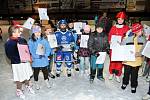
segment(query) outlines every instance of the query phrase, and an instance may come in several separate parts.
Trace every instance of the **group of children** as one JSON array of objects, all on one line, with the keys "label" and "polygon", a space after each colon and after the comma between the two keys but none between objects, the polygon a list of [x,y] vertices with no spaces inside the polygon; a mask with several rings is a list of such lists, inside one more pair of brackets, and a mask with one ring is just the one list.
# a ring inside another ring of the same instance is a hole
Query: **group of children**
[{"label": "group of children", "polygon": [[[120,87],[124,90],[129,83],[129,79],[131,82],[131,92],[136,94],[136,89],[138,85],[138,71],[143,62],[141,52],[146,42],[146,38],[144,36],[142,31],[144,27],[139,23],[135,23],[131,25],[132,32],[132,36],[126,36],[127,31],[129,31],[129,26],[125,25],[126,16],[124,12],[119,12],[116,17],[116,23],[111,29],[108,34],[104,29],[106,28],[104,23],[96,24],[95,32],[91,32],[91,28],[88,24],[83,27],[83,30],[79,30],[82,34],[77,34],[76,35],[77,31],[73,29],[73,22],[71,21],[67,22],[66,20],[59,20],[57,29],[56,33],[50,26],[45,26],[43,32],[39,25],[33,25],[31,31],[32,33],[28,43],[24,38],[20,37],[21,33],[20,28],[22,26],[15,25],[11,26],[8,31],[9,35],[9,38],[5,44],[5,49],[6,55],[11,61],[14,79],[16,83],[17,88],[16,93],[20,98],[25,98],[22,89],[22,84],[25,83],[27,89],[33,94],[35,93],[31,86],[29,84],[30,79],[33,73],[33,75],[37,91],[40,87],[38,84],[38,78],[40,70],[42,70],[46,86],[49,88],[51,87],[49,83],[49,75],[51,78],[55,78],[55,75],[52,74],[52,68],[51,63],[55,61],[56,76],[59,77],[61,76],[62,68],[62,63],[65,63],[66,67],[67,76],[71,78],[71,70],[75,68],[78,72],[78,69],[81,76],[85,74],[90,76],[90,80],[91,84],[94,80],[96,74],[98,79],[104,81],[105,79],[103,75],[104,62],[100,64],[96,64],[97,57],[101,56],[100,52],[104,52],[110,55],[110,59],[109,74],[110,72],[109,80],[112,80],[114,76],[117,82],[121,82],[120,77],[122,74],[122,69],[124,66],[124,73],[122,81],[122,86]],[[119,45],[135,45],[135,61],[128,61],[124,62],[118,61],[111,61],[112,52],[112,48],[110,48],[111,43],[111,39],[113,35],[117,36],[121,36],[121,42],[117,41]],[[19,44],[28,45],[32,60],[33,61],[27,61],[23,62],[20,60],[19,53],[17,46]],[[57,42],[57,47],[51,47],[51,44],[47,38],[52,36],[53,34],[56,38]],[[87,42],[87,46],[80,48],[82,40],[81,39],[84,35],[88,37]],[[79,67],[75,66],[79,63]],[[31,68],[32,65],[32,70]],[[33,72],[32,71],[33,68]]]}]

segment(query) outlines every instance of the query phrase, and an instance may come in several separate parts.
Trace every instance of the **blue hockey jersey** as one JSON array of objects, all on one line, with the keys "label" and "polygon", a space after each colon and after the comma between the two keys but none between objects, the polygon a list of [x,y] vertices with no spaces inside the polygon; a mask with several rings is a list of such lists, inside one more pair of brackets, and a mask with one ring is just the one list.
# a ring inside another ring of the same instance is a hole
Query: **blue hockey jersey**
[{"label": "blue hockey jersey", "polygon": [[58,45],[58,46],[62,46],[63,47],[63,51],[71,51],[72,45],[73,47],[75,40],[74,42],[74,37],[71,31],[67,31],[63,32],[61,31],[56,31],[55,33]]}]

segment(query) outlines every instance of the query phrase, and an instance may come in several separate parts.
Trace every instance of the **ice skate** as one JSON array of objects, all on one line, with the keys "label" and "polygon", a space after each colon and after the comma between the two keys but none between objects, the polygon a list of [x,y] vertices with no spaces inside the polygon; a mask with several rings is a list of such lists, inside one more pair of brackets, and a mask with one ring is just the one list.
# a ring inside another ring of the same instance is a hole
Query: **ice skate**
[{"label": "ice skate", "polygon": [[40,86],[39,86],[37,81],[35,81],[35,87],[38,91],[40,88]]},{"label": "ice skate", "polygon": [[112,80],[113,78],[113,74],[110,74],[109,76],[109,80]]},{"label": "ice skate", "polygon": [[131,87],[133,88],[131,88],[131,93],[136,93],[136,88]]},{"label": "ice skate", "polygon": [[143,99],[141,100],[149,100],[150,99],[150,95],[148,94],[147,94],[141,98]]},{"label": "ice skate", "polygon": [[94,76],[90,76],[90,83],[92,84],[94,81]]},{"label": "ice skate", "polygon": [[97,79],[101,81],[105,81],[105,79],[101,76],[97,77]]},{"label": "ice skate", "polygon": [[24,100],[25,99],[25,95],[23,94],[22,90],[18,89],[16,91],[16,95],[20,98]]},{"label": "ice skate", "polygon": [[79,72],[80,77],[83,77],[84,73],[84,71],[80,70],[80,74]]},{"label": "ice skate", "polygon": [[116,76],[116,80],[119,84],[121,81],[119,76]]},{"label": "ice skate", "polygon": [[90,79],[90,83],[91,85],[94,81],[94,79]]},{"label": "ice skate", "polygon": [[79,68],[75,68],[75,71],[79,71]]},{"label": "ice skate", "polygon": [[51,73],[49,73],[49,77],[53,79],[55,79],[55,76]]},{"label": "ice skate", "polygon": [[50,83],[49,85],[49,80],[47,78],[45,81],[47,88],[51,88]]},{"label": "ice skate", "polygon": [[60,77],[60,74],[56,73],[56,76],[59,77]]},{"label": "ice skate", "polygon": [[124,84],[120,87],[124,90],[125,90],[127,86],[127,85]]},{"label": "ice skate", "polygon": [[67,70],[67,76],[70,77],[71,77],[71,70]]},{"label": "ice skate", "polygon": [[31,86],[26,86],[26,87],[31,94],[35,94],[35,92],[32,88]]}]

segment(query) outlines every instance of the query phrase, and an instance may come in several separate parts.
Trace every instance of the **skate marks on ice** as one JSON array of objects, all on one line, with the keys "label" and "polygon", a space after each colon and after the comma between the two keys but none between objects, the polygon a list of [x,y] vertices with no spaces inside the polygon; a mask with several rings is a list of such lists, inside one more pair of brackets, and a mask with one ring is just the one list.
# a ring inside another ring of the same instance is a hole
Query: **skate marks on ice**
[{"label": "skate marks on ice", "polygon": [[[123,91],[120,87],[121,87],[121,83],[117,83],[116,81],[112,81],[108,80],[108,70],[109,60],[107,57],[104,69],[104,77],[107,79],[104,81],[102,81],[95,79],[93,84],[90,84],[89,79],[86,77],[80,77],[79,73],[75,73],[70,77],[65,76],[63,75],[58,78],[52,79],[50,79],[50,82],[52,82],[52,87],[48,89],[45,84],[43,77],[43,75],[40,71],[39,80],[40,90],[36,90],[34,85],[33,78],[31,80],[33,85],[33,89],[34,89],[36,93],[35,95],[31,94],[29,94],[27,90],[24,88],[23,87],[26,98],[26,100],[141,100],[142,96],[147,92],[148,87],[148,83],[145,82],[141,76],[139,79],[139,86],[137,89],[137,93],[135,94],[131,94],[131,89],[129,84],[125,91]],[[1,79],[0,86],[0,100],[21,100],[17,97],[16,97],[15,91],[16,91],[15,85],[12,79],[12,75],[11,68],[10,66],[3,63],[0,66],[1,67],[0,74],[0,81]]]}]

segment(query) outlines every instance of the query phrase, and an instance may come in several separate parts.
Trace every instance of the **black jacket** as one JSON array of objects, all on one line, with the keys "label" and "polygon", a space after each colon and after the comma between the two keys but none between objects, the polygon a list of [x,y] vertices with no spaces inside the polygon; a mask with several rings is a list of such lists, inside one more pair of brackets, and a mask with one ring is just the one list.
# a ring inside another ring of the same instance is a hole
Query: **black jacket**
[{"label": "black jacket", "polygon": [[109,45],[107,35],[104,33],[103,32],[101,33],[94,32],[94,33],[90,35],[90,37],[88,41],[88,47],[92,53],[93,54],[97,53],[98,52],[107,52],[108,54],[109,50]]}]

